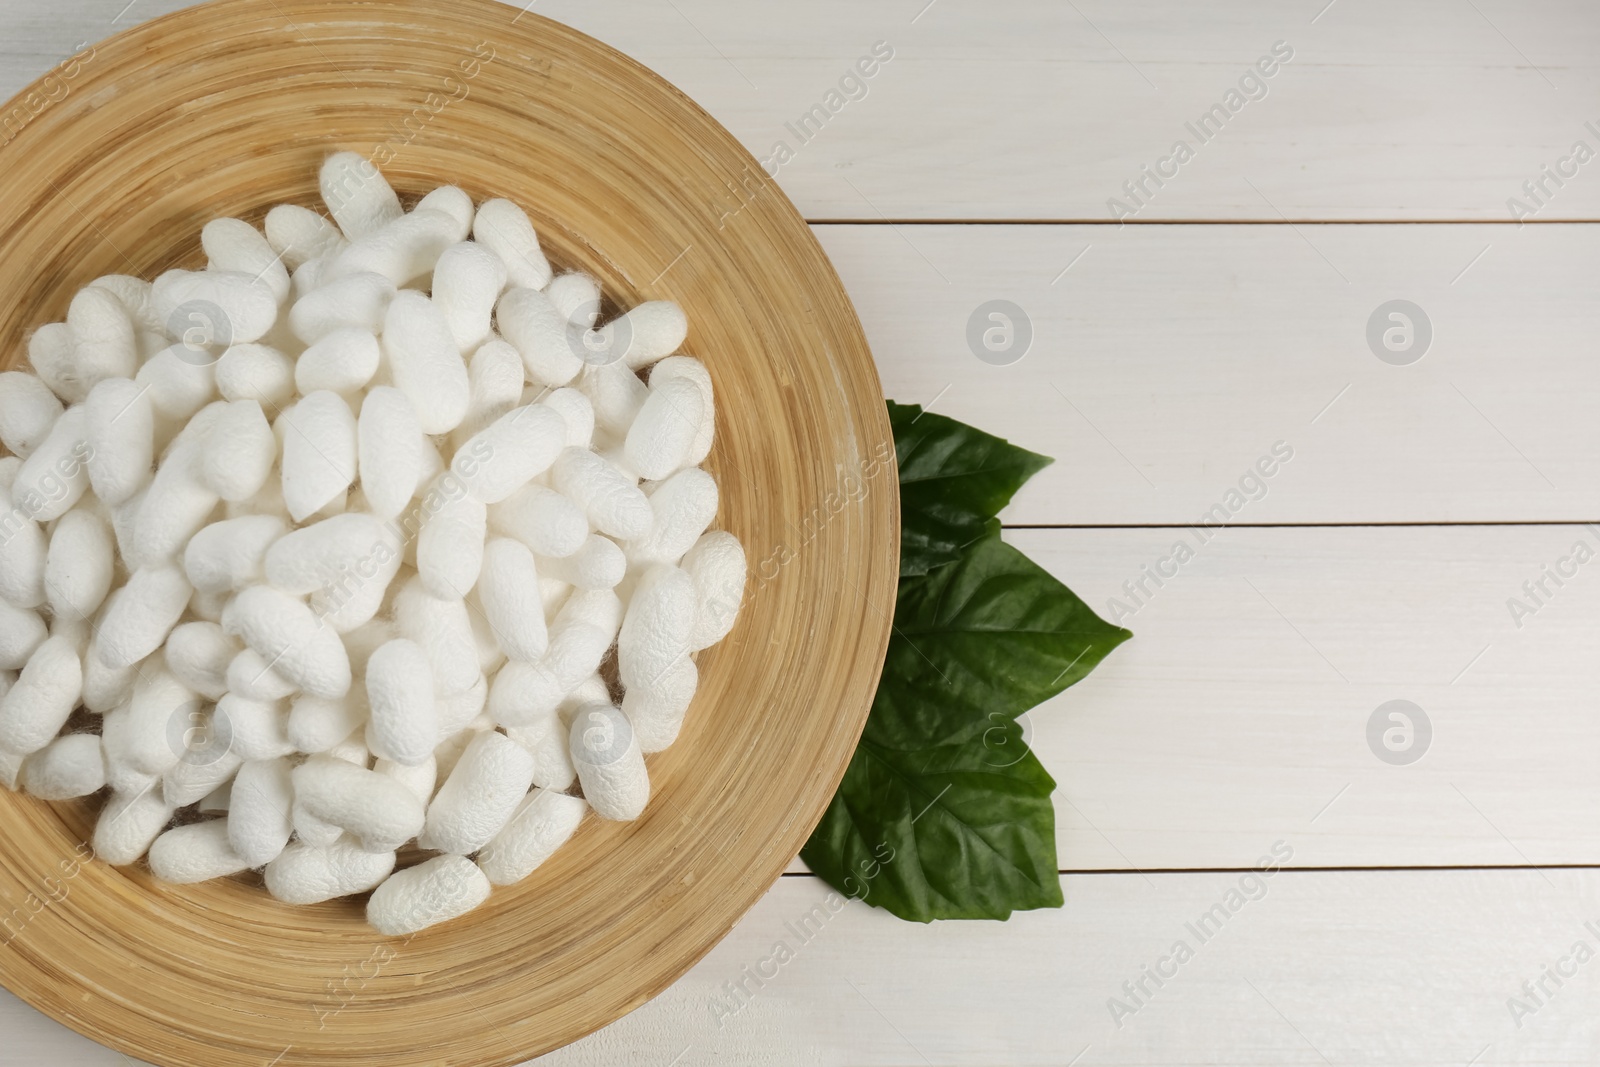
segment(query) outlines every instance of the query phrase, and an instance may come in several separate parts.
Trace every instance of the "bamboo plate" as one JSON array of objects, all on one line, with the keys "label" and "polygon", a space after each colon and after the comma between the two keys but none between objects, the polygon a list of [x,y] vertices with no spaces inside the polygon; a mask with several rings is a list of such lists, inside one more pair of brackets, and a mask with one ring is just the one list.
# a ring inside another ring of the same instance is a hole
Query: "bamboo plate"
[{"label": "bamboo plate", "polygon": [[665,81],[593,39],[491,0],[225,0],[152,21],[68,60],[0,112],[0,333],[6,365],[21,362],[28,329],[63,316],[71,293],[101,273],[153,274],[197,259],[200,225],[219,214],[258,219],[273,202],[315,203],[319,160],[336,147],[368,153],[406,197],[453,180],[478,198],[503,194],[528,207],[553,262],[590,271],[623,303],[666,297],[683,303],[692,327],[685,349],[706,360],[719,392],[718,442],[708,464],[723,489],[718,525],[740,536],[752,565],[744,612],[731,637],[702,656],[700,690],[679,743],[649,760],[656,795],[636,824],[585,823],[571,843],[531,877],[465,918],[403,941],[382,938],[366,927],[360,902],[286,908],[243,879],[182,888],[157,886],[145,872],[82,861],[95,804],[50,805],[0,792],[0,983],[57,1021],[130,1056],[164,1065],[367,1064],[511,1065],[557,1047],[612,1021],[666,988],[725,935],[794,857],[838,783],[865,719],[888,639],[897,571],[898,506],[890,432],[868,346],[842,286],[799,215],[730,134]]}]

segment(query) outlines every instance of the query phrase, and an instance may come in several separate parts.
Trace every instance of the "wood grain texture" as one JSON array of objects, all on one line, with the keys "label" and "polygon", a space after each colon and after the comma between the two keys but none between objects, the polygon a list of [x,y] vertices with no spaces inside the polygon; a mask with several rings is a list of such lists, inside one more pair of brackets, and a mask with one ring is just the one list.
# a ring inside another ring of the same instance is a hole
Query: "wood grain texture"
[{"label": "wood grain texture", "polygon": [[[318,165],[336,147],[368,153],[407,197],[455,181],[478,198],[504,194],[527,206],[554,262],[591,271],[620,303],[674,298],[692,320],[685,350],[704,357],[721,395],[718,446],[708,464],[723,489],[718,524],[739,536],[753,562],[783,557],[748,594],[739,628],[701,662],[701,690],[679,743],[650,762],[655,797],[635,824],[588,823],[551,863],[465,920],[396,942],[367,928],[359,901],[290,909],[241,881],[179,889],[155,885],[143,871],[69,862],[88,832],[85,808],[0,797],[0,896],[14,920],[0,949],[0,982],[50,1016],[129,1055],[164,1065],[513,1064],[593,1030],[657,994],[730,930],[799,848],[832,792],[858,736],[882,662],[896,573],[898,529],[894,470],[881,388],[856,317],[833,271],[793,207],[775,192],[742,204],[728,185],[751,160],[710,117],[646,69],[574,31],[490,2],[227,0],[145,25],[98,47],[72,78],[70,94],[36,114],[0,152],[8,206],[0,227],[0,342],[8,365],[20,361],[27,330],[62,314],[74,289],[105,272],[152,273],[195,256],[201,223],[220,214],[257,218],[276,201],[314,203]],[[871,491],[843,495],[844,478],[864,480]]]},{"label": "wood grain texture", "polygon": [[[774,1067],[993,1067],[997,1065],[1111,1067],[1418,1065],[1422,1067],[1588,1067],[1600,1042],[1600,1022],[1594,1014],[1595,958],[1573,970],[1573,944],[1599,945],[1600,875],[1596,871],[1281,872],[1241,889],[1241,873],[1063,876],[1064,909],[1016,914],[1007,923],[906,923],[856,902],[830,914],[826,887],[812,878],[785,878],[727,940],[665,995],[599,1034],[536,1062],[541,1067],[609,1067],[624,1063]],[[1569,975],[1532,1014],[1513,1017],[1508,1004],[1562,958]],[[1170,976],[1136,1003],[1122,988],[1159,964]],[[1218,905],[1227,906],[1238,904],[1203,942],[1186,928]],[[1172,948],[1181,938],[1194,954],[1172,974]],[[781,939],[794,957],[775,969],[770,962]],[[1114,1019],[1107,1003],[1114,997],[1137,1010]],[[1277,838],[1268,836],[1251,856],[1268,855]],[[749,993],[741,998],[728,990],[742,980]]]},{"label": "wood grain texture", "polygon": [[[1264,499],[1250,502],[1233,520],[1248,523],[1314,523],[1592,521],[1600,514],[1600,376],[1592,334],[1600,313],[1600,235],[1593,226],[1250,226],[1127,227],[957,226],[825,226],[816,228],[863,317],[889,395],[986,428],[1058,460],[1022,490],[1004,520],[1019,524],[1185,524],[1199,521],[1278,440],[1295,449]],[[1367,345],[1367,323],[1381,303],[1409,299],[1429,317],[1434,335],[1425,356],[1407,367],[1383,363]],[[1033,343],[1021,360],[1002,367],[980,361],[968,345],[967,324],[981,304],[1009,299],[1031,320]]]},{"label": "wood grain texture", "polygon": [[[1592,652],[1600,609],[1600,572],[1587,563],[1530,614],[1513,617],[1507,600],[1528,600],[1522,585],[1572,553],[1579,540],[1600,553],[1600,533],[1572,526],[1223,529],[1202,547],[1179,530],[1010,530],[1006,537],[1105,613],[1113,596],[1137,611],[1123,620],[1136,636],[1085,682],[1029,714],[1032,747],[1057,781],[1058,855],[1065,869],[1248,867],[1266,838],[1292,837],[1297,866],[1600,864],[1600,788],[1592,756],[1600,747],[1600,666]],[[1367,723],[1381,703],[1411,700],[1429,717],[1433,734],[1420,760],[1401,767],[1382,762],[1368,745]],[[1146,580],[1142,606],[1123,590],[1184,539],[1197,554],[1160,588]]]},{"label": "wood grain texture", "polygon": [[[778,179],[809,219],[1111,219],[1106,202],[1185,138],[1197,153],[1140,211],[1139,219],[1383,219],[1510,220],[1507,201],[1581,139],[1600,150],[1600,137],[1586,129],[1600,85],[1600,31],[1585,0],[1419,0],[1401,5],[1369,0],[1269,5],[1239,0],[1194,5],[1183,0],[1002,0],[981,4],[920,0],[865,4],[834,0],[787,6],[716,0],[633,3],[538,0],[533,9],[602,39],[656,70],[699,102],[762,160],[780,140],[794,151]],[[9,0],[3,52],[21,53],[33,66],[26,78],[13,74],[12,91],[81,41],[184,4],[185,0],[65,0],[47,5]],[[1184,129],[1225,96],[1277,40],[1294,48],[1294,57],[1206,145]],[[895,58],[803,144],[787,127],[819,103],[880,39],[894,48]],[[1541,206],[1537,218],[1600,219],[1600,177],[1587,165]]]}]

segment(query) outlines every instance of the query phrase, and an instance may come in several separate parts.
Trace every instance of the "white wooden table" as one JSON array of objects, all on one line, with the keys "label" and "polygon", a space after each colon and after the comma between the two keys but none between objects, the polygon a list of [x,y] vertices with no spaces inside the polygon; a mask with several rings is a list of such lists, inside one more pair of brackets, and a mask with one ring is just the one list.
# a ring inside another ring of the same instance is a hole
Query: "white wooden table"
[{"label": "white wooden table", "polygon": [[[1065,908],[994,923],[910,924],[853,903],[802,946],[788,928],[828,891],[798,865],[702,964],[651,1005],[543,1062],[554,1064],[1594,1064],[1600,1057],[1600,774],[1600,562],[1569,563],[1575,544],[1599,551],[1600,403],[1600,160],[1576,163],[1574,142],[1600,153],[1600,11],[1585,0],[1300,0],[1281,3],[1083,0],[844,0],[778,5],[719,0],[537,1],[532,8],[612,43],[680,85],[765,160],[787,142],[779,183],[811,221],[858,304],[889,396],[970,421],[1058,459],[1009,510],[1009,538],[1099,607],[1161,559],[1279,441],[1294,455],[1166,584],[1130,604],[1135,637],[1087,682],[1031,714],[1032,745],[1055,777]],[[8,96],[85,42],[183,4],[164,0],[0,0],[0,96]],[[0,993],[0,1065],[125,1063]],[[1034,334],[1026,356],[1006,366],[978,360],[966,341],[969,316],[992,298],[1021,306]],[[1381,760],[1367,738],[1373,712],[1389,700],[1412,701],[1432,724],[1424,757],[1404,765]],[[1412,301],[1431,324],[1431,345],[1377,358],[1368,319],[1389,300]],[[792,129],[879,42],[894,55],[802,144]],[[797,953],[739,1012],[718,1020],[717,998],[783,938]],[[1225,97],[1276,45],[1293,56],[1244,86],[1236,114]],[[1202,942],[1188,926],[1221,903],[1227,921]],[[1276,848],[1290,859],[1269,882],[1248,873]],[[1121,227],[1109,198],[1139,210]],[[1190,128],[1221,103],[1203,140]]]}]

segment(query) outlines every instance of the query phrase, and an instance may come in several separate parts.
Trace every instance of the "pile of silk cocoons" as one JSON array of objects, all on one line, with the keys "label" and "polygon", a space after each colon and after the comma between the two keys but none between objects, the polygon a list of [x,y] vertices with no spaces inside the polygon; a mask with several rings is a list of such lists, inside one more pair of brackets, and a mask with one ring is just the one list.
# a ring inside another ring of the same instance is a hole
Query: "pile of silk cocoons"
[{"label": "pile of silk cocoons", "polygon": [[113,866],[147,861],[156,879],[180,885],[256,871],[277,900],[304,905],[370,892],[366,917],[384,935],[404,935],[456,917],[529,874],[571,837],[588,812],[609,820],[637,819],[651,796],[644,756],[673,744],[698,685],[695,655],[731,630],[745,585],[745,554],[732,534],[708,530],[718,508],[718,485],[700,465],[713,445],[713,390],[706,367],[678,351],[688,327],[676,303],[646,302],[600,326],[600,288],[583,273],[553,274],[525,211],[503,198],[478,204],[453,185],[425,195],[408,213],[377,168],[353,153],[336,153],[320,171],[327,216],[293,204],[272,208],[263,229],[226,217],[203,227],[205,270],[101,278],[74,295],[65,322],[40,327],[27,342],[32,371],[0,373],[0,546],[0,783],[50,801],[103,796],[92,848]]}]

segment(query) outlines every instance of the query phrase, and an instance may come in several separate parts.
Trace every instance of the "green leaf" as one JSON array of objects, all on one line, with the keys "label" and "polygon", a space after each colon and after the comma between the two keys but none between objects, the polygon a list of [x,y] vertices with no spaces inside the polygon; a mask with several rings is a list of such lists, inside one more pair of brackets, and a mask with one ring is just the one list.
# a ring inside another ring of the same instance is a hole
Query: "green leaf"
[{"label": "green leaf", "polygon": [[1001,539],[997,514],[1026,480],[1050,461],[944,417],[889,402],[901,473],[903,541],[900,582],[885,666],[866,729],[832,802],[801,854],[812,869],[842,892],[917,922],[943,918],[1007,918],[1014,910],[1061,906],[1051,795],[1055,784],[1024,741],[1017,717],[1085,676],[1130,633],[1101,619],[1066,587]]},{"label": "green leaf", "polygon": [[1000,539],[998,522],[992,522],[984,536],[971,545],[958,561],[919,577],[901,577],[886,664],[863,738],[882,748],[916,750],[968,740],[994,725],[994,716],[1010,720],[1082,679],[1132,633],[1106,622],[1054,577]]},{"label": "green leaf", "polygon": [[926,412],[918,405],[903,405],[890,401],[888,407],[895,440],[900,482],[902,528],[901,575],[921,575],[938,566],[958,559],[964,547],[983,535],[985,525],[999,513],[1028,479],[1053,461],[947,417]]},{"label": "green leaf", "polygon": [[1019,723],[1004,719],[968,741],[913,751],[883,749],[865,740],[857,750],[841,786],[801,856],[813,870],[843,892],[913,921],[967,918],[1006,919],[1013,911],[1062,905],[1055,849],[1054,813],[1049,797],[1056,785],[1024,743]]}]

